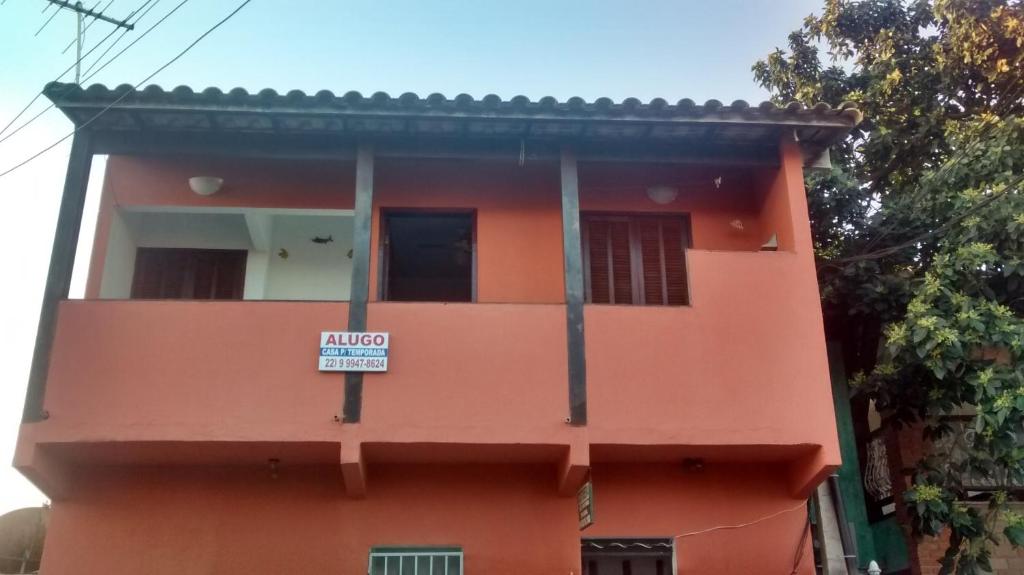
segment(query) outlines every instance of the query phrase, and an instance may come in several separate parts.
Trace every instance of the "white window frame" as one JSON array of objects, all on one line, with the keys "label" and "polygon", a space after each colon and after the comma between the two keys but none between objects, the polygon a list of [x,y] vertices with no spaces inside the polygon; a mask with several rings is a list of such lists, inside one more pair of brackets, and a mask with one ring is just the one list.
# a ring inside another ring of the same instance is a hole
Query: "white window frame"
[{"label": "white window frame", "polygon": [[[403,575],[403,562],[411,557],[413,561],[413,575],[462,575],[464,571],[464,559],[461,547],[453,546],[405,547],[398,546],[388,547],[382,546],[371,548],[368,559],[367,574],[372,575],[373,559],[378,558],[384,558],[384,575],[388,574],[388,564],[392,561],[398,560],[398,575]],[[430,557],[430,569],[423,574],[418,571],[420,557]],[[445,557],[444,570],[440,572],[435,572],[433,559],[437,557]],[[453,567],[450,560],[453,556],[458,558],[458,568]]]}]

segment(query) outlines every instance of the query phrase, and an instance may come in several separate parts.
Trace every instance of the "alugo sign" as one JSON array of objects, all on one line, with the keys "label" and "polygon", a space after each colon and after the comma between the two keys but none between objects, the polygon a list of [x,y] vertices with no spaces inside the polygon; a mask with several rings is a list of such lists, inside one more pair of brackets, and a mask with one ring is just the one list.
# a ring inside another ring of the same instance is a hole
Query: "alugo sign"
[{"label": "alugo sign", "polygon": [[319,366],[319,371],[342,372],[387,372],[389,347],[389,333],[351,332],[322,332],[320,345]]}]

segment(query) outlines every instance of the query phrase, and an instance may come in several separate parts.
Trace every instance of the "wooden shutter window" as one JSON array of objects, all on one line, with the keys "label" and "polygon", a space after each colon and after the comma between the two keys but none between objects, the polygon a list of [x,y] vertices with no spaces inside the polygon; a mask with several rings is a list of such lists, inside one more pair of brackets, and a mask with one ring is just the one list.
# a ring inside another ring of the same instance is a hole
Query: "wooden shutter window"
[{"label": "wooden shutter window", "polygon": [[609,259],[612,271],[613,285],[612,299],[611,303],[622,304],[629,304],[634,302],[634,288],[632,279],[630,225],[627,221],[614,221],[609,223],[609,247],[610,255]]},{"label": "wooden shutter window", "polygon": [[594,221],[586,223],[584,231],[586,236],[584,248],[587,252],[589,264],[588,289],[588,301],[595,303],[610,303],[612,290],[611,268],[609,264],[609,253],[608,246],[609,236],[608,221]]},{"label": "wooden shutter window", "polygon": [[590,301],[594,303],[623,303],[628,304],[633,302],[633,284],[631,276],[631,247],[629,222],[623,221],[595,220],[587,223],[587,247],[589,263],[589,287]]},{"label": "wooden shutter window", "polygon": [[643,292],[643,304],[650,305],[664,305],[667,299],[666,288],[664,277],[664,254],[660,231],[660,222],[656,220],[641,220],[636,222],[635,226],[637,230],[640,258],[640,268],[642,276]]},{"label": "wooden shutter window", "polygon": [[684,217],[630,216],[584,216],[583,220],[584,245],[588,302],[645,305],[684,305],[688,303],[685,266],[685,244],[687,237]]},{"label": "wooden shutter window", "polygon": [[682,220],[666,219],[661,222],[661,230],[662,244],[664,251],[664,270],[666,290],[666,305],[685,305],[689,303],[688,287],[686,274],[684,244],[689,240]]},{"label": "wooden shutter window", "polygon": [[131,298],[136,299],[243,299],[246,251],[239,250],[158,248],[138,248],[137,251]]}]

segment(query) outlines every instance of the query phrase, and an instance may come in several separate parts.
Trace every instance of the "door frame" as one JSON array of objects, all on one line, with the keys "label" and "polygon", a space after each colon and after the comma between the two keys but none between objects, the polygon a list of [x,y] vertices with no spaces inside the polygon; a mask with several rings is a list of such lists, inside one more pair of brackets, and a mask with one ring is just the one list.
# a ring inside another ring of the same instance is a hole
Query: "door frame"
[{"label": "door frame", "polygon": [[[380,231],[378,240],[377,302],[391,302],[388,298],[388,279],[390,252],[388,221],[391,216],[400,215],[418,216],[469,215],[471,231],[471,287],[471,298],[469,303],[476,303],[478,299],[478,253],[477,236],[478,217],[476,208],[417,207],[413,208],[393,207],[381,207],[379,221]],[[447,302],[451,303],[464,303],[462,302]]]}]

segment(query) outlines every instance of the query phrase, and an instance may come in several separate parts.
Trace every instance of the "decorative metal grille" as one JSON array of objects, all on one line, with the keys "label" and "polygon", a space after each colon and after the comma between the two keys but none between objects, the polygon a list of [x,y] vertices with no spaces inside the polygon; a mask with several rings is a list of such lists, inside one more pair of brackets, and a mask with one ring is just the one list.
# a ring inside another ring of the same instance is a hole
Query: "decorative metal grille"
[{"label": "decorative metal grille", "polygon": [[368,571],[368,575],[462,575],[463,553],[461,549],[449,547],[441,548],[396,548],[373,548],[370,553]]},{"label": "decorative metal grille", "polygon": [[878,436],[871,439],[867,446],[866,455],[866,461],[863,479],[865,490],[877,503],[892,497],[892,485],[884,436]]}]

